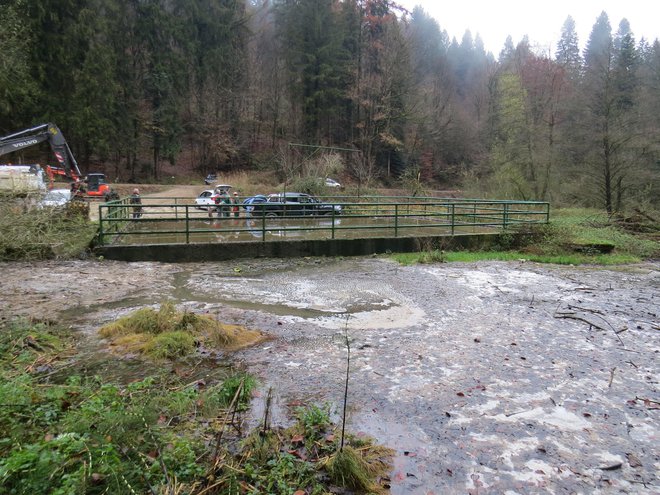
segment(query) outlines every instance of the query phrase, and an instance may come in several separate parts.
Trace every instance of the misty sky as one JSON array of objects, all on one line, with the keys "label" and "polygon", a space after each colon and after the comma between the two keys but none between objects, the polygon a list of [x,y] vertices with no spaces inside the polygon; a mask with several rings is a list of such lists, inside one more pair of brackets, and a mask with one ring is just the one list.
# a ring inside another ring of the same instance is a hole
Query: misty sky
[{"label": "misty sky", "polygon": [[511,35],[515,46],[526,33],[532,46],[537,46],[545,51],[554,49],[560,36],[562,26],[568,15],[572,16],[575,21],[581,49],[586,45],[593,26],[602,11],[607,12],[614,35],[622,18],[628,19],[637,42],[643,36],[650,42],[660,37],[660,0],[554,0],[550,2],[527,0],[395,0],[395,2],[411,10],[416,5],[421,5],[425,11],[438,21],[440,28],[447,31],[450,37],[455,37],[460,41],[466,29],[470,30],[473,37],[479,32],[487,50],[492,52],[497,57],[503,46],[507,35]]}]

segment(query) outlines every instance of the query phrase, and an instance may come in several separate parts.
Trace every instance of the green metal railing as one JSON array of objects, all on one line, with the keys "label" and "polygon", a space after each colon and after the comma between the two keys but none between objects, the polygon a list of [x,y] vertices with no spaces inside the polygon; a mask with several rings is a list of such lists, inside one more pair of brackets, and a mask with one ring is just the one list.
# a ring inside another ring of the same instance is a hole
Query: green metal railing
[{"label": "green metal railing", "polygon": [[[200,210],[187,199],[177,198],[143,198],[141,218],[132,218],[134,207],[127,198],[99,205],[99,243],[104,244],[187,243],[207,242],[276,241],[286,237],[322,239],[355,238],[382,236],[449,236],[496,232],[528,225],[549,223],[549,203],[532,201],[497,201],[433,198],[412,198],[400,197],[370,198],[344,198],[341,203],[334,198],[326,203],[334,206],[328,214],[320,215],[290,216],[292,215],[270,216],[257,203],[250,214],[241,205],[238,217],[232,212],[220,217],[214,212]],[[334,205],[341,205],[341,213],[335,210]]]}]

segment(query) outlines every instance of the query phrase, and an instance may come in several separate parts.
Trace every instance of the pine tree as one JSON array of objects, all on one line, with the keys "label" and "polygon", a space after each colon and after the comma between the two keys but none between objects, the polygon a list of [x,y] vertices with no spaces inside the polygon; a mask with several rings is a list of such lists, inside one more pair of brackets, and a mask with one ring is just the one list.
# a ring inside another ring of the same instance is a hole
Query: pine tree
[{"label": "pine tree", "polygon": [[31,67],[30,54],[33,48],[34,35],[29,23],[21,13],[26,9],[27,0],[13,0],[5,2],[0,11],[0,74],[0,134],[7,133],[34,124],[33,115],[35,108],[34,104],[38,97],[38,87],[30,72]]},{"label": "pine tree", "polygon": [[340,115],[341,103],[346,92],[345,84],[350,60],[344,45],[344,33],[340,26],[333,0],[285,0],[279,6],[279,25],[291,77],[292,101],[300,102],[300,110],[303,117],[302,137],[306,142],[314,144],[328,143],[331,134],[330,130]]},{"label": "pine tree", "polygon": [[578,38],[575,27],[575,23],[572,17],[568,16],[561,29],[561,37],[557,44],[555,58],[558,64],[563,67],[571,80],[575,80],[580,76],[582,65],[582,59],[579,51]]},{"label": "pine tree", "polygon": [[635,103],[635,96],[638,86],[638,73],[639,59],[635,45],[635,40],[629,24],[627,20],[623,19],[620,23],[619,28],[614,39],[614,56],[613,67],[614,89],[617,94],[617,99],[616,103],[621,110],[628,110],[632,108]]},{"label": "pine tree", "polygon": [[613,39],[607,14],[603,12],[594,25],[585,54],[585,77],[583,91],[588,110],[585,121],[586,162],[593,172],[596,197],[601,205],[610,213],[621,209],[628,189],[628,181],[632,172],[631,165],[635,163],[639,124],[635,110],[635,96],[636,76],[634,68],[636,56],[634,42],[627,21],[623,22],[616,39]]}]

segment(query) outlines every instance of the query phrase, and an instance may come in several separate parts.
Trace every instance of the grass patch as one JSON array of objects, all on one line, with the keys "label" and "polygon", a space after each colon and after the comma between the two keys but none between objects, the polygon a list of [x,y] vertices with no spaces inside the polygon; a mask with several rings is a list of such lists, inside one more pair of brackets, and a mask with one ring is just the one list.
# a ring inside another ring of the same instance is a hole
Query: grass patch
[{"label": "grass patch", "polygon": [[391,467],[388,462],[393,453],[391,449],[375,445],[368,440],[362,442],[351,437],[352,445],[345,446],[343,450],[337,452],[335,456],[331,458],[328,469],[331,477],[335,483],[361,492],[376,493],[384,493],[385,491],[382,486],[373,481],[380,480],[386,476]]},{"label": "grass patch", "polygon": [[233,350],[253,345],[266,339],[266,334],[237,325],[224,324],[210,316],[178,311],[171,302],[161,304],[160,309],[142,308],[100,328],[99,335],[111,341],[112,345],[125,351],[143,353],[157,359],[173,359],[187,355],[194,351],[197,343],[215,349]]},{"label": "grass patch", "polygon": [[[533,254],[519,251],[457,251],[444,253],[442,259],[436,262],[465,262],[488,261],[529,261],[541,263],[568,265],[615,265],[640,262],[641,258],[627,254],[597,255],[580,254],[550,255]],[[410,265],[418,263],[431,263],[425,253],[398,253],[390,256],[402,265]]]},{"label": "grass patch", "polygon": [[155,336],[146,343],[143,349],[144,353],[155,359],[175,359],[189,354],[195,349],[195,339],[191,334],[183,331],[172,331],[163,333]]},{"label": "grass patch", "polygon": [[[301,490],[308,494],[381,492],[378,479],[387,473],[392,452],[364,438],[348,438],[343,454],[337,454],[336,427],[329,421],[329,407],[314,407],[297,410],[297,422],[288,429],[253,430],[241,438],[234,427],[242,422],[234,419],[249,405],[257,380],[241,372],[222,379],[207,378],[202,385],[169,373],[154,375],[145,367],[145,376],[130,383],[107,382],[102,377],[87,375],[85,365],[76,360],[65,361],[63,356],[72,356],[74,340],[71,334],[52,325],[36,325],[22,321],[0,327],[0,428],[4,432],[0,442],[0,492],[24,495],[39,493],[84,493],[95,494],[176,493],[216,495],[231,493],[292,493]],[[37,362],[57,363],[70,374],[55,384],[50,374],[25,364]]]},{"label": "grass patch", "polygon": [[251,392],[256,388],[257,384],[256,379],[250,375],[245,373],[239,373],[224,381],[219,389],[209,394],[208,398],[212,401],[220,406],[229,407],[238,393],[239,409],[245,409],[251,399]]},{"label": "grass patch", "polygon": [[462,252],[446,252],[429,249],[416,253],[397,253],[391,257],[402,264],[449,262],[455,261],[470,262],[484,260],[516,261],[521,260],[543,263],[570,265],[615,265],[639,262],[646,259],[660,256],[660,246],[657,235],[651,234],[658,226],[645,225],[642,233],[635,233],[626,228],[622,228],[620,221],[596,210],[584,209],[563,209],[554,212],[550,224],[538,226],[530,232],[508,232],[500,235],[496,244],[488,251]]},{"label": "grass patch", "polygon": [[374,491],[368,470],[368,466],[358,451],[351,447],[347,446],[333,457],[329,464],[329,469],[330,475],[334,482],[340,485],[365,492],[370,492]]},{"label": "grass patch", "polygon": [[[657,235],[650,235],[646,232],[636,233],[625,228],[619,218],[609,216],[604,212],[598,210],[573,208],[571,209],[560,209],[553,215],[550,227],[551,238],[547,242],[551,245],[560,244],[610,244],[614,246],[614,252],[621,254],[626,254],[644,259],[660,255],[660,246]],[[658,225],[646,225],[650,231],[658,231]]]}]

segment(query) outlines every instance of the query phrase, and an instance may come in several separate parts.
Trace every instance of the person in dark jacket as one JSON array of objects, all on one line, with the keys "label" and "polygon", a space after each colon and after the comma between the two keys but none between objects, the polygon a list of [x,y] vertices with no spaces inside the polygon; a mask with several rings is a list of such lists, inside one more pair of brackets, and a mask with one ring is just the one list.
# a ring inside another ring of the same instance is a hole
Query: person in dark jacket
[{"label": "person in dark jacket", "polygon": [[230,217],[231,199],[227,191],[223,189],[215,198],[216,209],[218,217]]}]

